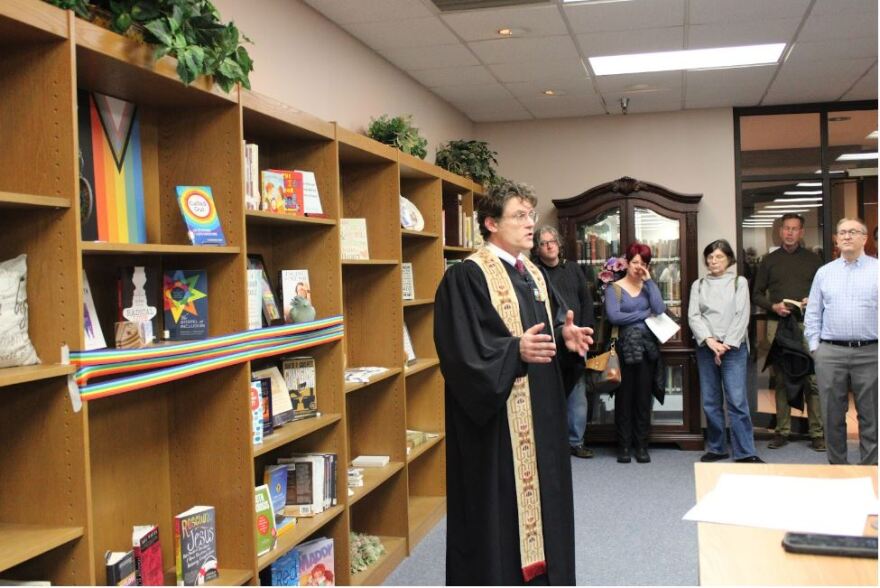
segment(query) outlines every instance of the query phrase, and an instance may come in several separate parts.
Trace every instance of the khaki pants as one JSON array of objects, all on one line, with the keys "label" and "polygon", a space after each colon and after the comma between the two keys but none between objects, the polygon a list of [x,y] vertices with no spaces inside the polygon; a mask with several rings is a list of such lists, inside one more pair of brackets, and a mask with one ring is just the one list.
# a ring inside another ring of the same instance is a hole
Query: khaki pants
[{"label": "khaki pants", "polygon": [[[787,393],[785,389],[785,373],[775,365],[772,366],[775,379],[776,433],[788,437],[791,432],[791,408],[788,402]],[[823,438],[824,434],[821,413],[821,403],[815,376],[811,374],[808,378],[808,383],[805,400],[809,424],[809,438]],[[768,340],[772,342],[776,335],[777,321],[768,321],[767,330]],[[805,352],[810,353],[806,339],[802,339],[803,348]],[[798,324],[803,333],[804,327],[803,322]]]}]

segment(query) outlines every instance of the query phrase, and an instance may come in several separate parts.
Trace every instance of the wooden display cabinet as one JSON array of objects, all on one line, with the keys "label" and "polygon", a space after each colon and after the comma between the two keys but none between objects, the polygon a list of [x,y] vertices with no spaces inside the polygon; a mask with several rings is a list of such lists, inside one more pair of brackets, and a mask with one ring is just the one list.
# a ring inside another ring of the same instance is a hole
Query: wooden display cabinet
[{"label": "wooden display cabinet", "polygon": [[[667,306],[667,314],[681,326],[680,331],[661,347],[666,369],[666,398],[663,406],[654,400],[650,442],[674,442],[684,449],[701,449],[703,445],[699,385],[696,371],[695,346],[686,318],[690,285],[698,276],[697,212],[702,196],[678,193],[661,186],[627,177],[599,185],[571,198],[555,200],[561,234],[570,259],[575,259],[584,268],[596,302],[597,320],[603,314],[601,282],[597,277],[608,257],[624,255],[627,244],[636,241],[646,243],[652,247],[651,271]],[[613,398],[604,395],[593,401],[592,418],[587,429],[587,439],[591,441],[614,441]]]}]

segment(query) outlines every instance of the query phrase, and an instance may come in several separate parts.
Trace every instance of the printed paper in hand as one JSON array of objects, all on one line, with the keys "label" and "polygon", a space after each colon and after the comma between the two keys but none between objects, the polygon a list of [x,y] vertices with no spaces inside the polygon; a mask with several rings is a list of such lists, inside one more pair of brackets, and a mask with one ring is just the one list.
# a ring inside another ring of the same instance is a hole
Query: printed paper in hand
[{"label": "printed paper in hand", "polygon": [[680,330],[680,326],[665,313],[659,315],[647,318],[645,323],[658,339],[661,344],[666,342]]}]

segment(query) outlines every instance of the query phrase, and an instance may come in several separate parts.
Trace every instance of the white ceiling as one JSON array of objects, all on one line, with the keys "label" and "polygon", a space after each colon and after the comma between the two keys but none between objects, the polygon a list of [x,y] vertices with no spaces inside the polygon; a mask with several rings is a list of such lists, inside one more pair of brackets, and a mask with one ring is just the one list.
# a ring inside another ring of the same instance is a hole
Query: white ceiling
[{"label": "white ceiling", "polygon": [[[630,113],[736,106],[751,106],[877,99],[877,0],[591,0],[567,5],[560,0],[537,0],[531,5],[441,13],[431,0],[305,0],[308,4],[476,122],[538,119],[620,113],[620,98],[628,97]],[[596,56],[765,43],[784,42],[788,45],[780,65],[700,71],[594,76],[586,58]],[[526,29],[521,35],[499,39],[499,28]],[[541,92],[553,88],[559,95],[548,97]]]}]

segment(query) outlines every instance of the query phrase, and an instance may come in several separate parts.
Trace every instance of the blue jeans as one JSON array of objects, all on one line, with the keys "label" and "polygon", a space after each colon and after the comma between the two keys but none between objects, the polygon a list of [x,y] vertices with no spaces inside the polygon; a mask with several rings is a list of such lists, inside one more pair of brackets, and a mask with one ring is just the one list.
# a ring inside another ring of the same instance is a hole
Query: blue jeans
[{"label": "blue jeans", "polygon": [[582,445],[586,427],[587,419],[586,375],[582,374],[574,385],[568,397],[567,404],[569,443],[572,447]]},{"label": "blue jeans", "polygon": [[726,445],[724,403],[726,397],[728,415],[731,432],[731,442],[734,460],[756,455],[746,389],[748,350],[744,341],[739,348],[732,348],[722,356],[721,366],[715,365],[713,352],[706,346],[698,347],[696,353],[703,407],[707,422],[707,444],[709,452],[724,454]]}]

